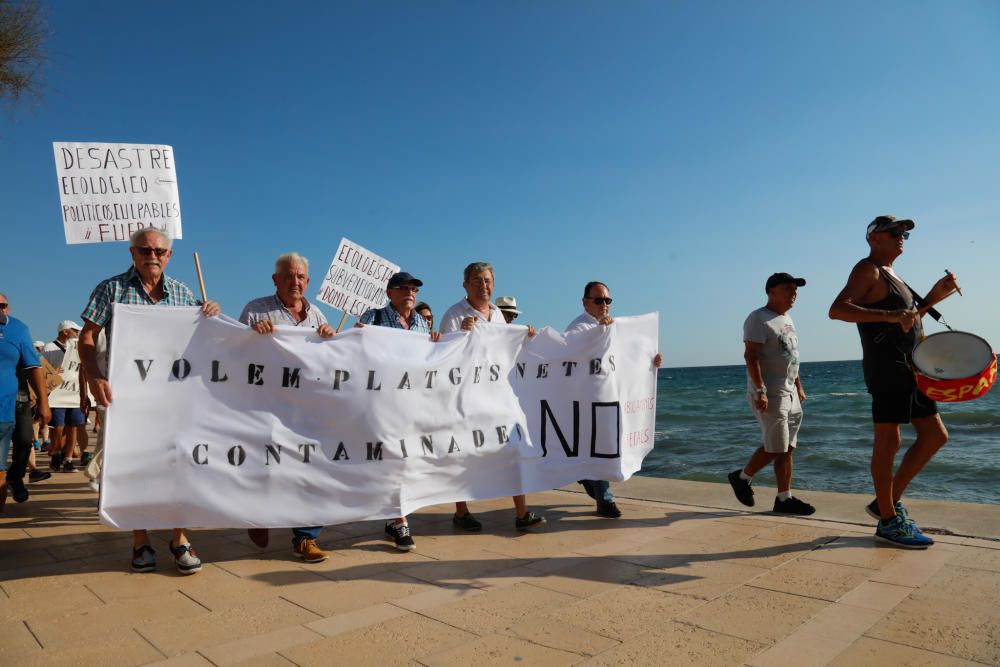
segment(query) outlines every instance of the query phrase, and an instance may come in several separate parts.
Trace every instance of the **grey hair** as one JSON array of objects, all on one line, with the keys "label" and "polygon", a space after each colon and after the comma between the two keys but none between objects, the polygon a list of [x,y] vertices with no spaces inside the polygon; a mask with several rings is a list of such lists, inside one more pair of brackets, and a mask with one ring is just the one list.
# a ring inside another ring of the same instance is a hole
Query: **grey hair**
[{"label": "grey hair", "polygon": [[275,259],[275,273],[279,273],[281,265],[286,264],[300,263],[304,265],[308,275],[309,270],[309,262],[307,258],[294,251],[281,254]]},{"label": "grey hair", "polygon": [[159,235],[166,242],[167,248],[172,248],[172,239],[161,229],[154,227],[146,227],[137,230],[130,234],[130,247],[137,247],[137,242],[147,234],[152,233]]},{"label": "grey hair", "polygon": [[464,275],[463,282],[468,282],[472,275],[488,271],[495,280],[495,274],[493,266],[487,262],[473,262],[466,266],[464,270]]}]

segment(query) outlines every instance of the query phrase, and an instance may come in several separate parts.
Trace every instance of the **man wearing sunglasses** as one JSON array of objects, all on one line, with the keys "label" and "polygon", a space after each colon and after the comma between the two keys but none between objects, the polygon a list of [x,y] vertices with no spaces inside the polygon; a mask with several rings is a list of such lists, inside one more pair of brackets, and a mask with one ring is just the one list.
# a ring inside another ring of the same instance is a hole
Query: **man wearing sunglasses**
[{"label": "man wearing sunglasses", "polygon": [[[886,215],[875,218],[867,227],[866,234],[871,253],[855,265],[844,288],[831,305],[829,312],[831,318],[857,324],[863,351],[863,370],[867,388],[872,397],[874,440],[871,467],[876,499],[866,506],[867,513],[879,520],[875,534],[876,540],[911,549],[926,549],[934,541],[922,533],[900,501],[907,486],[947,441],[947,432],[937,412],[936,404],[917,389],[908,363],[910,353],[923,336],[921,318],[928,309],[959,288],[951,273],[938,280],[922,301],[893,270],[893,262],[903,253],[904,243],[915,226],[914,221]],[[894,475],[893,467],[896,454],[901,444],[900,425],[904,423],[912,423],[917,436]],[[918,311],[915,301],[921,301]]]},{"label": "man wearing sunglasses", "polygon": [[[599,325],[612,325],[614,320],[610,313],[612,299],[608,286],[598,281],[591,281],[586,284],[582,301],[584,312],[570,323],[566,329],[567,333],[589,329]],[[608,480],[580,480],[588,495],[596,501],[598,514],[607,518],[619,518],[622,514],[615,501]],[[652,361],[654,368],[660,368],[662,361],[662,355],[657,353]]]},{"label": "man wearing sunglasses", "polygon": [[[389,279],[386,292],[390,303],[380,309],[370,309],[363,314],[355,326],[361,328],[367,325],[387,327],[412,331],[428,334],[433,342],[440,339],[440,334],[432,332],[430,323],[416,308],[416,296],[424,283],[407,272],[402,271],[396,273]],[[410,531],[407,518],[403,516],[387,522],[384,527],[385,538],[392,541],[396,549],[402,551],[413,551],[416,547]]]},{"label": "man wearing sunglasses", "polygon": [[[107,354],[98,355],[97,342],[99,334],[104,330],[108,339],[108,350],[111,344],[110,335],[113,303],[165,306],[198,306],[191,289],[164,273],[172,255],[171,240],[164,232],[152,227],[135,231],[130,238],[130,252],[133,264],[126,272],[104,280],[95,287],[82,314],[84,326],[79,336],[79,351],[82,367],[91,392],[99,407],[105,408],[113,402],[112,389],[107,377]],[[193,574],[201,570],[201,561],[194,552],[183,528],[175,528],[169,545],[178,571],[184,574]],[[149,542],[147,530],[134,530],[131,569],[136,572],[149,572],[155,570],[155,553]],[[216,302],[207,301],[200,306],[204,316],[216,316],[221,310]],[[98,438],[99,448],[103,447],[103,426]],[[161,471],[150,471],[155,475]]]}]

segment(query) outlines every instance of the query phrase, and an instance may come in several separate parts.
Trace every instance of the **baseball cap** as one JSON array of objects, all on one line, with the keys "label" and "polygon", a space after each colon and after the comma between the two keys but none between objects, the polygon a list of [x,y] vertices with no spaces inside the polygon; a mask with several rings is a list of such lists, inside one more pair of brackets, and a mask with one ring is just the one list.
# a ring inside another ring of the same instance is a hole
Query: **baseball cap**
[{"label": "baseball cap", "polygon": [[523,312],[517,309],[516,298],[512,296],[499,296],[495,301],[495,305],[501,310],[516,314],[520,314]]},{"label": "baseball cap", "polygon": [[898,226],[903,226],[906,231],[914,229],[915,225],[914,221],[907,219],[898,219],[894,216],[888,215],[883,215],[875,218],[872,222],[867,225],[866,238],[870,238],[871,234],[888,230]]},{"label": "baseball cap", "polygon": [[406,283],[412,283],[416,286],[419,287],[423,285],[422,281],[419,280],[409,273],[401,271],[394,274],[389,280],[387,287],[392,288],[397,287]]},{"label": "baseball cap", "polygon": [[73,321],[69,320],[64,320],[59,323],[57,331],[60,332],[69,329],[77,330],[78,331],[82,329],[82,327]]},{"label": "baseball cap", "polygon": [[765,291],[782,284],[792,283],[800,287],[805,285],[807,281],[803,278],[797,278],[788,273],[782,272],[771,274],[771,276],[766,281]]}]

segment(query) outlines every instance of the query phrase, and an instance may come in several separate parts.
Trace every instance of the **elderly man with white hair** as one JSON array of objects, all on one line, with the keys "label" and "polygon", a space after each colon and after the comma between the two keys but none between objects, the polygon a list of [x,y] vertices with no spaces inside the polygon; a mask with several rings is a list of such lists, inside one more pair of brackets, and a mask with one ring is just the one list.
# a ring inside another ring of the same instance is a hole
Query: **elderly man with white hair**
[{"label": "elderly man with white hair", "polygon": [[[106,407],[113,401],[112,390],[107,375],[107,354],[98,355],[97,341],[102,329],[107,333],[109,351],[111,346],[110,333],[114,303],[166,306],[198,306],[191,289],[163,273],[172,255],[171,238],[157,228],[143,228],[130,235],[130,252],[133,264],[127,271],[104,280],[96,286],[82,315],[84,325],[79,337],[78,347],[82,366],[91,392],[99,406]],[[189,541],[184,528],[175,528],[169,545],[178,571],[183,574],[193,574],[201,570],[201,563]],[[131,569],[136,572],[150,572],[156,569],[155,553],[146,530],[134,530]],[[219,304],[207,300],[201,307],[204,316],[216,316],[220,311]],[[103,426],[98,442],[103,443]],[[149,471],[156,475],[160,471]]]},{"label": "elderly man with white hair", "polygon": [[[276,290],[274,294],[255,299],[246,304],[239,318],[241,322],[250,326],[259,334],[266,335],[274,333],[277,325],[313,328],[321,338],[331,338],[335,333],[320,310],[309,303],[304,294],[310,281],[308,260],[297,252],[281,254],[275,261],[275,271],[272,277]],[[293,528],[293,553],[308,563],[322,562],[328,558],[328,554],[319,548],[316,541],[321,531],[321,526]],[[249,538],[259,547],[266,547],[269,541],[269,531],[265,528],[248,529]]]}]

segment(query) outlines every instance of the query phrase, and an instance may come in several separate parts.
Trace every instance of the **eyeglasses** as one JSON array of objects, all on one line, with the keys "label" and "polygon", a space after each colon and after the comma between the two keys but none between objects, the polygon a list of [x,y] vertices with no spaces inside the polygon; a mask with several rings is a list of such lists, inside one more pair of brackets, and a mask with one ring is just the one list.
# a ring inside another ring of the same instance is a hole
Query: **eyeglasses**
[{"label": "eyeglasses", "polygon": [[401,285],[391,288],[416,293],[420,292],[419,291],[419,287],[411,285]]},{"label": "eyeglasses", "polygon": [[909,238],[910,234],[908,231],[901,230],[897,229],[890,229],[885,232],[894,238],[902,238],[905,240]]},{"label": "eyeglasses", "polygon": [[597,298],[590,297],[586,297],[592,301],[596,304],[602,305],[609,305],[613,302],[611,297],[595,297]]},{"label": "eyeglasses", "polygon": [[165,256],[171,250],[167,248],[156,248],[148,247],[142,246],[144,247],[135,247],[134,249],[144,256],[150,256],[154,254],[159,258]]},{"label": "eyeglasses", "polygon": [[10,304],[6,303],[0,303],[0,310],[4,310],[8,308]]}]

